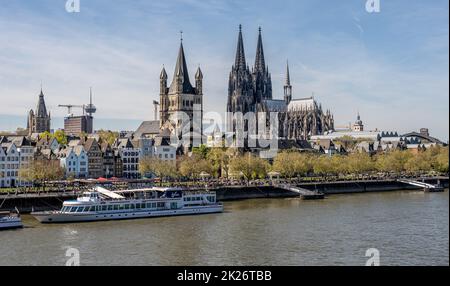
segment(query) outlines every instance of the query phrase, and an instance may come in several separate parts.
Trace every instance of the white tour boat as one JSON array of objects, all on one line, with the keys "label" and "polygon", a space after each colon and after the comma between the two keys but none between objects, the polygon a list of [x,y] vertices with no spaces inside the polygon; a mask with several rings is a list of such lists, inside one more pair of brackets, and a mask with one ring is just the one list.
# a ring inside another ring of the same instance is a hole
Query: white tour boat
[{"label": "white tour boat", "polygon": [[0,230],[10,229],[21,228],[23,227],[22,221],[19,213],[5,212],[0,212]]},{"label": "white tour boat", "polygon": [[76,200],[64,202],[61,210],[48,212],[36,212],[30,214],[42,223],[59,223],[80,222],[133,219],[155,217],[188,215],[218,213],[223,212],[223,204],[216,202],[216,194],[213,192],[185,192],[181,189],[171,188],[157,188],[134,190],[119,191],[113,192],[100,187],[96,187],[91,191],[85,192]]}]

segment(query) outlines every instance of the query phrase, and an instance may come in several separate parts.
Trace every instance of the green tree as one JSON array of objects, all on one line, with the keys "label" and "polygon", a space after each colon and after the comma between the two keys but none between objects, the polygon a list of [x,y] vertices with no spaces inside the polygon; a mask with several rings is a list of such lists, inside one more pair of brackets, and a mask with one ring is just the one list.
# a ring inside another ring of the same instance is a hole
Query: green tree
[{"label": "green tree", "polygon": [[205,145],[201,145],[198,147],[194,147],[192,151],[192,153],[199,156],[203,159],[206,159],[208,155],[209,151],[210,153],[210,148],[209,148]]},{"label": "green tree", "polygon": [[230,153],[225,150],[226,149],[220,148],[212,148],[208,154],[207,159],[211,165],[212,169],[213,175],[218,178],[223,177],[223,173],[225,173],[225,177],[228,177],[228,173],[230,158]]},{"label": "green tree", "polygon": [[154,157],[148,156],[141,159],[139,163],[139,171],[143,177],[149,173],[152,173],[157,176],[160,180],[161,184],[165,179],[172,178],[176,178],[178,175],[176,165],[176,163],[172,161],[165,161]]},{"label": "green tree", "polygon": [[265,160],[248,153],[242,156],[238,156],[232,159],[230,165],[231,171],[237,173],[241,173],[245,178],[248,182],[251,179],[261,178],[265,178],[270,167],[269,163]]},{"label": "green tree", "polygon": [[100,130],[97,133],[102,142],[106,142],[110,145],[112,145],[119,136],[119,134],[120,133],[107,130],[102,130],[104,129]]},{"label": "green tree", "polygon": [[58,160],[36,159],[23,166],[19,170],[19,178],[24,181],[41,184],[45,190],[46,183],[50,181],[61,180],[65,177],[65,169],[61,167]]}]

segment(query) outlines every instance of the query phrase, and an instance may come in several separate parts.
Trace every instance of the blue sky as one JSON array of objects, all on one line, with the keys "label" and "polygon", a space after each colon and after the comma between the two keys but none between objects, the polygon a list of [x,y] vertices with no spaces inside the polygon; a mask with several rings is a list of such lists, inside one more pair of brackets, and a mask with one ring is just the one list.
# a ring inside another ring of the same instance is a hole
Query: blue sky
[{"label": "blue sky", "polygon": [[[137,121],[153,119],[153,100],[158,99],[160,70],[164,64],[171,79],[179,46],[180,30],[184,31],[184,43],[191,79],[200,64],[204,74],[204,98],[206,111],[225,112],[228,75],[233,64],[237,38],[238,25],[242,23],[247,60],[251,65],[254,61],[258,28],[262,27],[266,61],[272,74],[274,97],[281,99],[286,60],[289,59],[294,98],[307,97],[313,93],[325,108],[329,108],[334,112],[337,125],[345,125],[354,121],[358,110],[367,128],[407,132],[427,126],[433,135],[445,140],[449,139],[449,28],[448,0],[413,1],[401,0],[381,0],[381,12],[369,14],[365,9],[365,0],[332,1],[326,0],[233,1],[205,0],[128,1],[122,0],[81,0],[81,13],[67,13],[65,9],[66,0],[0,0],[0,130],[12,129],[18,124],[24,126],[26,112],[35,106],[42,80],[47,103],[55,118],[53,128],[61,127],[66,110],[58,108],[58,104],[82,104],[88,101],[89,87],[93,86],[97,118],[123,120],[119,129],[135,129]],[[96,127],[109,127],[106,120],[100,120]]]}]

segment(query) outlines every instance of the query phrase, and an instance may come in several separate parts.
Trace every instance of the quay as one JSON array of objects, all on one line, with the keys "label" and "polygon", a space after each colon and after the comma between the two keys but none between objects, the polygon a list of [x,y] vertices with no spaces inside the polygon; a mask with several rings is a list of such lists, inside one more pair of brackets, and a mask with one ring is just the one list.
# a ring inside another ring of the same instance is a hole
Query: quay
[{"label": "quay", "polygon": [[[273,198],[301,198],[305,200],[322,199],[326,196],[340,194],[365,193],[410,190],[424,190],[423,185],[414,185],[401,179],[387,179],[383,180],[366,180],[344,181],[335,181],[315,183],[301,183],[294,185],[286,184],[235,186],[220,186],[207,188],[216,192],[218,201],[229,201],[250,199]],[[0,195],[0,210],[12,210],[17,207],[21,213],[29,213],[33,211],[44,211],[60,209],[65,200],[69,200],[76,199],[80,193],[75,191],[68,191],[64,192],[49,192],[18,194],[12,194]],[[425,189],[431,192],[435,190],[443,190],[449,187],[449,177],[435,177],[433,178],[422,178],[413,180],[436,186],[440,183],[441,188],[431,189]]]}]

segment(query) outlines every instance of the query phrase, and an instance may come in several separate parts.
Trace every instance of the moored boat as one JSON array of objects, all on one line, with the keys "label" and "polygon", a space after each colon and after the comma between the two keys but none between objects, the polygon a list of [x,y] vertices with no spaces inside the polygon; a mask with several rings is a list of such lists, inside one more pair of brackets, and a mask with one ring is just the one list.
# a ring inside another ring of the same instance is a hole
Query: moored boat
[{"label": "moored boat", "polygon": [[22,228],[23,226],[21,218],[19,213],[5,212],[0,212],[0,230]]},{"label": "moored boat", "polygon": [[216,202],[216,194],[213,192],[186,192],[181,189],[173,188],[157,188],[134,190],[119,191],[113,192],[100,187],[96,187],[91,191],[85,192],[75,200],[64,202],[61,210],[57,211],[31,213],[36,219],[42,223],[61,223],[132,219],[156,217],[188,215],[218,213],[223,212],[223,204]]}]

